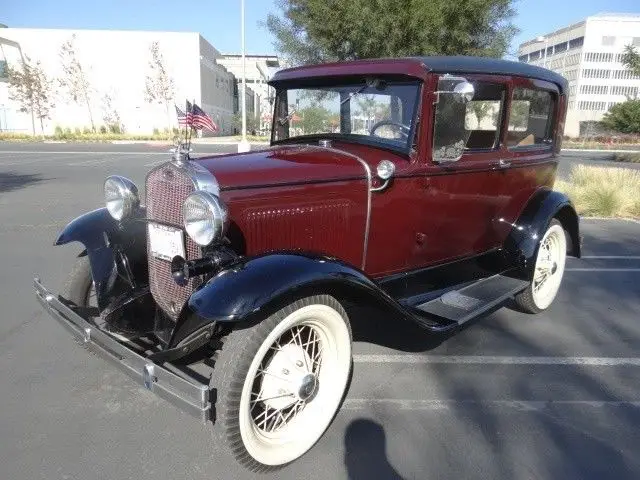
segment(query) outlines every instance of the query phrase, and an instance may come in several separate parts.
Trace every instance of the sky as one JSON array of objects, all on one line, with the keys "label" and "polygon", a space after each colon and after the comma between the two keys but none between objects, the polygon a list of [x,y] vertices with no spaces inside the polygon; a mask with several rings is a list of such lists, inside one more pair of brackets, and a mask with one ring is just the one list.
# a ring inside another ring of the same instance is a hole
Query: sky
[{"label": "sky", "polygon": [[[180,31],[198,31],[216,48],[223,53],[239,53],[241,44],[240,31],[240,0],[212,0],[208,1],[183,0],[179,3],[174,0],[113,0],[91,3],[84,0],[22,0],[18,1],[2,0],[5,5],[0,8],[0,22],[12,27],[109,29]],[[602,12],[640,13],[640,0],[516,0],[514,5],[517,11],[514,23],[521,31],[513,40],[509,53],[514,55],[520,43],[579,21],[590,15]],[[246,54],[276,54],[273,39],[265,27],[259,24],[265,21],[268,13],[278,13],[277,0],[246,0]]]}]

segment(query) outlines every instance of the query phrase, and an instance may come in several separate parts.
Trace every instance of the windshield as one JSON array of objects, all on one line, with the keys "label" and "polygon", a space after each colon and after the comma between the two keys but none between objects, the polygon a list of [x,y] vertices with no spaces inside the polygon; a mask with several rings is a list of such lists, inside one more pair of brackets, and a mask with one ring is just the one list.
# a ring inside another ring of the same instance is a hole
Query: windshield
[{"label": "windshield", "polygon": [[335,79],[315,80],[313,86],[297,86],[289,88],[278,88],[276,96],[272,138],[274,143],[289,141],[295,142],[309,138],[321,137],[368,144],[407,152],[412,148],[419,91],[419,81],[391,80],[377,77],[362,79],[357,81],[337,83]]}]

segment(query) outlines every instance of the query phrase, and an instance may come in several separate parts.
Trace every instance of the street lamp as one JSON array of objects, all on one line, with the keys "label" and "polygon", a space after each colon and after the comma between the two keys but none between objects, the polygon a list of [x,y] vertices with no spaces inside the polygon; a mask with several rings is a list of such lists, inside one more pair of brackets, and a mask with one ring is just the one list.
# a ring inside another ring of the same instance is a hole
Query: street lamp
[{"label": "street lamp", "polygon": [[250,145],[246,137],[246,128],[247,124],[246,113],[246,69],[245,46],[245,0],[241,0],[241,45],[242,67],[242,87],[241,91],[242,99],[241,97],[242,120],[242,138],[238,145],[238,152],[240,153],[250,151]]}]

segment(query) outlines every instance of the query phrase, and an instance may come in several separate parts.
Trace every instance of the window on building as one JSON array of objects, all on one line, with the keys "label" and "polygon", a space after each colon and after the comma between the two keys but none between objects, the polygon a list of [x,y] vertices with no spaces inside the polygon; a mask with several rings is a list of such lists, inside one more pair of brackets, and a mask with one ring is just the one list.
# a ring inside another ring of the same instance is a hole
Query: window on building
[{"label": "window on building", "polygon": [[580,93],[582,94],[595,95],[606,95],[607,93],[607,85],[582,85],[580,89]]},{"label": "window on building", "polygon": [[552,142],[552,119],[554,108],[554,95],[547,91],[516,87],[513,92],[506,145],[512,148],[524,148],[534,146],[546,146]]},{"label": "window on building", "polygon": [[612,78],[616,79],[627,80],[639,80],[640,76],[636,75],[633,74],[630,70],[626,69],[622,70],[613,70],[613,74]]},{"label": "window on building", "polygon": [[578,110],[589,111],[602,111],[606,109],[606,102],[596,101],[579,101],[578,104]]},{"label": "window on building", "polygon": [[0,79],[2,79],[6,78],[7,74],[7,62],[3,60],[0,60]]},{"label": "window on building", "polygon": [[566,71],[564,75],[567,80],[570,81],[576,80],[577,76],[577,69]]},{"label": "window on building", "polygon": [[602,36],[602,40],[601,44],[604,46],[614,46],[616,37],[614,36]]},{"label": "window on building", "polygon": [[640,47],[640,37],[633,37],[632,40],[631,45],[635,47],[637,46]]},{"label": "window on building", "polygon": [[579,48],[583,46],[584,42],[584,37],[579,37],[569,41],[569,45],[568,48],[571,49]]},{"label": "window on building", "polygon": [[522,62],[528,62],[528,55],[523,55],[519,57],[519,61]]},{"label": "window on building", "polygon": [[553,46],[549,46],[551,47],[547,47],[546,52],[546,56],[550,56],[554,54]]},{"label": "window on building", "polygon": [[587,52],[585,55],[585,62],[596,62],[600,63],[605,62],[611,62],[614,60],[614,56],[612,53],[600,52]]},{"label": "window on building", "polygon": [[582,72],[582,77],[585,78],[596,78],[601,79],[610,77],[610,70],[600,69],[584,69]]},{"label": "window on building", "polygon": [[635,98],[638,94],[638,88],[634,86],[613,86],[611,89],[611,95],[619,95],[626,96],[631,98]]},{"label": "window on building", "polygon": [[555,53],[563,52],[567,50],[568,48],[568,44],[567,42],[563,42],[555,45],[554,48]]},{"label": "window on building", "polygon": [[536,52],[531,52],[529,55],[529,59],[530,61],[534,61],[540,59],[541,55],[541,51],[534,51]]}]

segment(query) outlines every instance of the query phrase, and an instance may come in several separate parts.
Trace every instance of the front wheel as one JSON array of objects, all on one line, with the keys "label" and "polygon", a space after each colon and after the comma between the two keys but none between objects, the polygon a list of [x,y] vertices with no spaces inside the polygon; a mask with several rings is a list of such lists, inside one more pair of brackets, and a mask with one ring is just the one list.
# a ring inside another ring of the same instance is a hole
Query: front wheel
[{"label": "front wheel", "polygon": [[566,263],[566,235],[561,224],[557,219],[553,219],[541,240],[536,259],[533,276],[530,285],[521,293],[515,296],[515,300],[520,309],[527,313],[539,313],[548,308],[553,301],[560,287]]},{"label": "front wheel", "polygon": [[278,468],[300,457],[316,443],[330,424],[340,406],[349,382],[351,370],[351,330],[346,312],[335,298],[327,295],[316,295],[299,300],[280,310],[256,325],[246,329],[233,331],[226,337],[215,361],[212,383],[217,392],[214,440],[216,447],[230,453],[244,466],[254,471],[266,471]]},{"label": "front wheel", "polygon": [[85,255],[77,257],[64,287],[63,297],[70,302],[76,308],[76,312],[86,320],[91,321],[95,317],[99,315],[97,303],[95,287],[92,278],[91,269],[88,257]]}]

